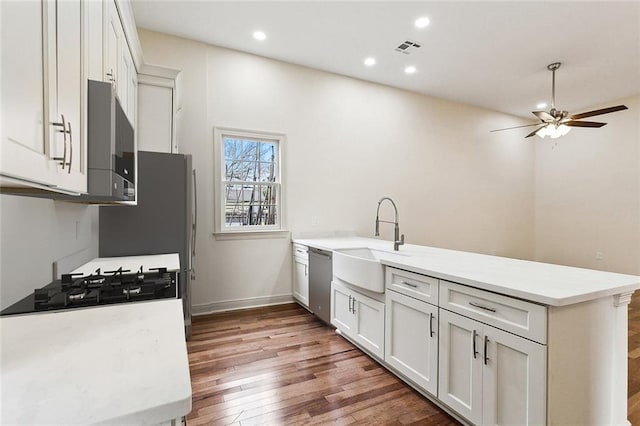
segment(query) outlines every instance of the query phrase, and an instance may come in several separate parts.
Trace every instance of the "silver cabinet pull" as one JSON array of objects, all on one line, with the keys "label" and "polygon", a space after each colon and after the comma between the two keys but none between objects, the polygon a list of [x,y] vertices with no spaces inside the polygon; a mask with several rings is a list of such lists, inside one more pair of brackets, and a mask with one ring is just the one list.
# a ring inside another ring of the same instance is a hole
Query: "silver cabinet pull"
[{"label": "silver cabinet pull", "polygon": [[308,276],[308,265],[306,264],[304,264],[305,268],[305,276]]},{"label": "silver cabinet pull", "polygon": [[487,365],[489,360],[488,354],[487,349],[488,351],[488,344],[489,340],[487,336],[485,334],[484,339],[484,364]]},{"label": "silver cabinet pull", "polygon": [[473,330],[473,355],[474,359],[476,359],[478,352],[476,347],[476,343],[477,331],[475,330]]},{"label": "silver cabinet pull", "polygon": [[402,280],[403,281],[400,281],[401,284],[406,285],[413,288],[417,288],[418,286],[415,284]]},{"label": "silver cabinet pull", "polygon": [[63,129],[58,131],[59,133],[63,133],[63,157],[52,157],[52,160],[59,161],[61,166],[63,170],[67,164],[66,160],[67,158],[67,132],[68,134],[65,118],[63,114],[61,114],[61,122],[53,122],[49,123],[53,126],[60,127]]},{"label": "silver cabinet pull", "polygon": [[356,300],[354,296],[352,299],[352,304],[353,304],[352,308],[352,312],[355,316],[356,313],[356,309],[355,308]]},{"label": "silver cabinet pull", "polygon": [[352,296],[349,296],[349,303],[348,308],[349,312],[352,312],[351,305]]},{"label": "silver cabinet pull", "polygon": [[69,121],[68,123],[69,145],[69,162],[67,163],[68,169],[68,174],[70,174],[72,169],[73,152],[72,131],[71,124]]},{"label": "silver cabinet pull", "polygon": [[105,74],[109,77],[109,80],[115,88],[116,86],[116,80],[113,71],[112,67],[109,72]]},{"label": "silver cabinet pull", "polygon": [[496,313],[496,309],[490,307],[484,306],[474,302],[469,302],[468,301],[469,305],[488,311]]},{"label": "silver cabinet pull", "polygon": [[433,325],[433,321],[434,317],[433,313],[430,313],[429,323],[430,327],[430,337],[432,337],[434,336]]}]

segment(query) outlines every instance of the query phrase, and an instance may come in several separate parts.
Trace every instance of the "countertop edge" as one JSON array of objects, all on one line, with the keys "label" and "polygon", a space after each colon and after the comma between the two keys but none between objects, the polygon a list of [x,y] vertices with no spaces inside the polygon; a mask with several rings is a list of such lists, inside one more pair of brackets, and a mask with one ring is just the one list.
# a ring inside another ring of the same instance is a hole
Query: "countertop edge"
[{"label": "countertop edge", "polygon": [[586,293],[579,295],[556,298],[493,284],[431,270],[386,260],[381,260],[382,264],[388,266],[436,278],[461,284],[479,289],[520,299],[544,305],[557,307],[566,306],[629,292],[633,292],[640,289],[640,281],[626,285],[614,287],[614,288]]},{"label": "countertop edge", "polygon": [[[534,292],[473,279],[463,276],[426,268],[402,262],[401,260],[381,259],[380,264],[434,277],[440,279],[454,282],[480,289],[544,305],[558,307],[570,305],[636,291],[640,289],[640,276],[629,275],[613,272],[593,270],[594,273],[602,273],[620,276],[629,277],[629,281],[614,286],[563,297],[555,297]],[[393,243],[389,241],[363,237],[338,237],[336,238],[296,238],[291,242],[330,251],[352,248],[362,248],[366,247],[387,250],[392,249]],[[479,253],[467,252],[448,249],[435,248],[424,246],[413,246],[425,249],[434,249],[453,252],[462,254],[483,255]],[[589,269],[531,261],[523,261],[536,264],[590,271]],[[496,259],[520,260],[521,259],[503,258],[496,256]]]}]

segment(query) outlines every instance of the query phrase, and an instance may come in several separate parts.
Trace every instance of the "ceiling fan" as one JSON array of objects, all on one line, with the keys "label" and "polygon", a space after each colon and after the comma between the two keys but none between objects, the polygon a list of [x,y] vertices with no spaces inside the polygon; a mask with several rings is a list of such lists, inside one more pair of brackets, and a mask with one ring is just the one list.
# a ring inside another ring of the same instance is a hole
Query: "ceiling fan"
[{"label": "ceiling fan", "polygon": [[537,123],[501,129],[491,130],[493,132],[518,128],[534,126],[538,126],[535,130],[528,134],[525,138],[537,135],[543,138],[547,136],[555,138],[565,135],[574,127],[599,128],[607,124],[602,122],[584,121],[578,121],[581,119],[614,112],[629,109],[624,105],[620,105],[571,115],[566,111],[555,109],[555,71],[561,67],[560,61],[547,65],[547,69],[552,72],[552,100],[550,112],[542,111],[533,111],[532,113],[541,120]]}]

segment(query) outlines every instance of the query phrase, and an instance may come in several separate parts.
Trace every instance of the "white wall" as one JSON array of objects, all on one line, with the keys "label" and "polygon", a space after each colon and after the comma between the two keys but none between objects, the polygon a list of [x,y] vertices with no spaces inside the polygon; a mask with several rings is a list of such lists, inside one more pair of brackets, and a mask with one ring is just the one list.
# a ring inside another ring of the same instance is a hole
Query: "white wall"
[{"label": "white wall", "polygon": [[42,287],[53,280],[53,272],[52,263],[86,250],[85,256],[97,257],[98,248],[98,211],[96,207],[51,200],[10,195],[0,195],[0,309],[5,308],[33,292],[34,289]]},{"label": "white wall", "polygon": [[[574,129],[566,136],[558,140],[557,145],[548,140],[536,142],[535,187],[536,194],[535,225],[535,258],[540,261],[640,275],[640,95],[585,109],[586,110],[621,104],[628,106],[629,110],[595,117],[586,120],[606,122],[606,126],[599,129]],[[596,252],[602,253],[602,259],[596,259]]]},{"label": "white wall", "polygon": [[[198,277],[193,286],[195,312],[282,300],[291,294],[291,256],[288,238],[274,239],[218,241],[213,237],[213,127],[219,126],[286,133],[287,139],[285,164],[288,229],[294,232],[353,231],[366,237],[373,234],[376,204],[381,195],[392,196],[399,208],[401,229],[408,242],[523,258],[533,257],[533,144],[506,132],[488,133],[491,128],[522,124],[523,120],[492,111],[430,97],[153,32],[139,30],[145,61],[182,70],[182,104],[178,134],[181,152],[192,153],[199,178],[199,230],[195,264]],[[391,240],[392,226],[382,228],[384,239]],[[318,225],[312,227],[312,217],[317,215]]]}]

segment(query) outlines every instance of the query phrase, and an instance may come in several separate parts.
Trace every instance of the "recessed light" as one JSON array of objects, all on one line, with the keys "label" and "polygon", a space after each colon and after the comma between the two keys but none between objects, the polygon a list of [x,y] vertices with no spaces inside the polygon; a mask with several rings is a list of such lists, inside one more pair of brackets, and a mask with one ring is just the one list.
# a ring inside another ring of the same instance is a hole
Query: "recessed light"
[{"label": "recessed light", "polygon": [[430,19],[427,17],[419,17],[415,22],[415,27],[421,29],[427,27],[430,23]]},{"label": "recessed light", "polygon": [[364,65],[368,66],[372,66],[376,64],[376,59],[372,57],[367,57],[364,61]]},{"label": "recessed light", "polygon": [[538,109],[542,109],[547,107],[547,103],[543,102],[541,102],[536,105],[537,110]]},{"label": "recessed light", "polygon": [[259,41],[262,41],[266,39],[266,35],[264,32],[260,31],[255,31],[253,34],[253,38]]},{"label": "recessed light", "polygon": [[405,73],[408,74],[414,74],[417,70],[415,66],[407,66],[404,70]]}]

